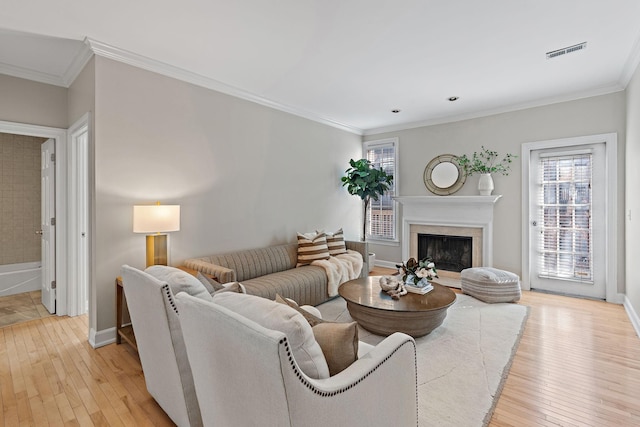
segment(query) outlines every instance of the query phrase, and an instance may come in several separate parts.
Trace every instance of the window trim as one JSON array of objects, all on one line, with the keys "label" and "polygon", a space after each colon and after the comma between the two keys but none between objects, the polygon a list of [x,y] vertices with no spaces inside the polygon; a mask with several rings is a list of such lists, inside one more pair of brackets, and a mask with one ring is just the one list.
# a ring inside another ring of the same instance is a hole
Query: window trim
[{"label": "window trim", "polygon": [[[399,173],[399,137],[394,137],[392,138],[388,138],[363,142],[363,158],[367,159],[367,152],[371,149],[380,148],[390,146],[394,148],[394,171],[393,175],[394,197],[399,195],[399,181],[398,177]],[[394,238],[390,239],[381,238],[377,236],[365,235],[365,241],[379,244],[397,245],[400,243],[399,220],[399,203],[393,199],[394,221],[393,227],[394,231]],[[367,215],[367,212],[363,212],[363,215]]]}]

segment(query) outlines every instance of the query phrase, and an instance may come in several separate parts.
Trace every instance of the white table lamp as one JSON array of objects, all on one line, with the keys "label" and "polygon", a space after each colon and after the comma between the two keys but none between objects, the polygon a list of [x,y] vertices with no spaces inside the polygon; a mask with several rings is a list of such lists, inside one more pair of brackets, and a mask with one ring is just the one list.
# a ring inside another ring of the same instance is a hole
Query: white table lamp
[{"label": "white table lamp", "polygon": [[133,207],[133,232],[138,233],[153,233],[146,236],[146,263],[147,267],[153,265],[167,265],[167,244],[168,236],[166,233],[180,230],[180,205],[160,205],[159,203],[155,205],[137,205]]}]

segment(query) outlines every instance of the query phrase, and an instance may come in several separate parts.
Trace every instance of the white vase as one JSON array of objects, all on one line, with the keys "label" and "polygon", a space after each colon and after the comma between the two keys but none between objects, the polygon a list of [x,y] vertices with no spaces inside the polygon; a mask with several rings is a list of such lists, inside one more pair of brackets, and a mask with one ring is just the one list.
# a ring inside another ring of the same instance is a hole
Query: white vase
[{"label": "white vase", "polygon": [[371,272],[375,266],[375,263],[376,257],[375,253],[369,253],[368,256],[369,272]]},{"label": "white vase", "polygon": [[491,174],[487,173],[485,174],[481,174],[478,184],[478,188],[480,195],[488,196],[493,192],[494,186],[493,180]]}]

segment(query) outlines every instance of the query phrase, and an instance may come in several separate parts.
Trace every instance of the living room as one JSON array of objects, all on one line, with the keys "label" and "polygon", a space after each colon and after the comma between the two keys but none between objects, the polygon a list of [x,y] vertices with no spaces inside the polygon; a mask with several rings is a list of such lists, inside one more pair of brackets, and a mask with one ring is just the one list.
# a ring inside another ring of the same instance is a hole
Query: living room
[{"label": "living room", "polygon": [[[609,133],[617,133],[617,187],[609,189],[617,194],[617,263],[607,268],[616,270],[618,291],[637,330],[640,307],[640,278],[633,266],[640,248],[634,218],[640,202],[634,189],[640,178],[632,160],[640,157],[640,72],[637,65],[638,39],[629,41],[628,63],[634,68],[617,70],[629,79],[617,88],[596,88],[588,95],[562,96],[543,102],[494,110],[475,115],[455,115],[456,121],[434,118],[417,126],[373,126],[361,134],[348,127],[312,119],[197,84],[194,74],[171,76],[174,68],[145,69],[150,62],[130,62],[134,55],[88,41],[93,54],[69,87],[39,82],[2,73],[0,79],[3,94],[0,106],[0,121],[67,129],[89,111],[92,147],[91,236],[91,277],[88,321],[93,345],[101,346],[114,340],[115,312],[114,280],[123,264],[144,267],[144,236],[132,233],[132,206],[157,202],[181,205],[181,230],[171,235],[171,265],[180,265],[184,259],[205,254],[294,241],[296,232],[344,228],[347,239],[360,239],[361,203],[341,189],[339,181],[351,158],[362,158],[362,142],[398,138],[399,192],[402,196],[428,196],[422,176],[426,163],[436,155],[470,153],[484,145],[498,152],[520,154],[523,143]],[[495,176],[495,193],[503,196],[495,205],[494,266],[522,275],[522,169],[519,161],[514,162],[510,176]],[[402,261],[401,244],[373,244],[369,245],[382,265]],[[35,23],[20,25],[28,14],[16,6],[13,21],[0,19],[0,28],[38,33]],[[470,177],[457,195],[477,195],[476,177]],[[459,94],[461,99],[444,107],[453,109],[457,102],[465,102],[464,94],[447,90],[440,98]]]}]

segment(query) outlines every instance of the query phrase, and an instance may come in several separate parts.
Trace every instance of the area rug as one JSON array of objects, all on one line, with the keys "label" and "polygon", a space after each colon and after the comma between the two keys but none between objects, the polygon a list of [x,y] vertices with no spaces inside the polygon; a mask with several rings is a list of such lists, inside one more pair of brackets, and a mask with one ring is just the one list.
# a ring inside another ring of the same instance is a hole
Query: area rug
[{"label": "area rug", "polygon": [[[486,426],[489,422],[514,356],[528,315],[528,307],[516,304],[487,304],[463,294],[457,294],[456,302],[450,307],[444,323],[428,335],[417,339],[419,416],[420,426],[446,426],[467,427]],[[345,301],[341,297],[317,306],[324,319],[343,322],[352,320],[347,310]],[[359,327],[359,340],[375,345],[384,339]]]}]

